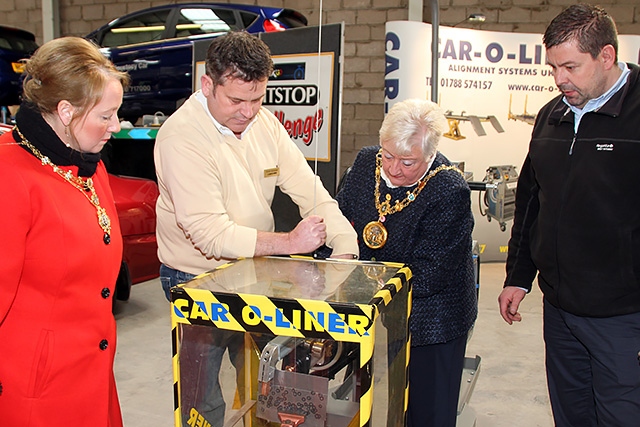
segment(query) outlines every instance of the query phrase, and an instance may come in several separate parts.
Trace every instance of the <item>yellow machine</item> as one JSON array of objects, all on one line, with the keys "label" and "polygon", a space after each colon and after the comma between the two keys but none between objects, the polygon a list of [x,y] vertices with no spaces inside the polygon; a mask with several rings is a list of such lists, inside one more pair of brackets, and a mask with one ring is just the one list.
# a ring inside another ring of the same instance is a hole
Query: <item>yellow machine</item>
[{"label": "yellow machine", "polygon": [[500,133],[504,132],[504,130],[496,117],[492,115],[483,117],[475,115],[466,115],[464,111],[457,115],[453,114],[452,111],[447,111],[445,115],[447,119],[449,127],[449,131],[443,134],[443,136],[456,140],[465,139],[466,137],[462,135],[458,124],[462,121],[470,122],[475,132],[479,136],[486,136],[487,134],[481,122],[490,122],[495,130]]},{"label": "yellow machine", "polygon": [[174,361],[175,427],[217,427],[248,426],[315,427],[404,426],[408,358],[411,270],[402,264],[336,260],[319,260],[303,257],[266,257],[240,260],[225,265],[171,290],[171,302]]}]

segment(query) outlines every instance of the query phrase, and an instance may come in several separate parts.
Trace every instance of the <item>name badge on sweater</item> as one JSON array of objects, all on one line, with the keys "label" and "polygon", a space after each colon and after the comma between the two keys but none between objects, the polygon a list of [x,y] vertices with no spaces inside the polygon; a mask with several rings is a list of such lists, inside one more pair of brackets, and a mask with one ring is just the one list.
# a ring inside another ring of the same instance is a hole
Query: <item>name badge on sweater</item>
[{"label": "name badge on sweater", "polygon": [[276,176],[280,175],[279,174],[279,167],[274,167],[276,168],[265,169],[264,172],[264,177],[266,178]]}]

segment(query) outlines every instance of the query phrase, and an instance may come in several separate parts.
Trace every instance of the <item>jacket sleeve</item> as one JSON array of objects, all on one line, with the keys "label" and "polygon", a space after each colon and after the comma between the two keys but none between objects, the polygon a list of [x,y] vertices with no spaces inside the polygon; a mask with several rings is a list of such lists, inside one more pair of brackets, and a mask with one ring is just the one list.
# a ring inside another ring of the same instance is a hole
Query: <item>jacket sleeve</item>
[{"label": "jacket sleeve", "polygon": [[18,290],[24,264],[27,238],[31,221],[29,193],[20,177],[14,175],[10,172],[4,173],[5,168],[0,168],[0,193],[5,200],[12,205],[0,210],[0,234],[1,238],[0,251],[0,276],[2,280],[0,287],[0,328],[10,310]]},{"label": "jacket sleeve", "polygon": [[[465,286],[469,283],[458,283],[456,279],[461,269],[470,268],[472,257],[472,234],[474,223],[471,207],[470,189],[461,179],[452,181],[448,180],[440,185],[441,190],[437,197],[431,197],[428,215],[424,215],[418,228],[419,233],[425,237],[416,240],[417,245],[412,249],[410,265],[414,276],[422,279],[414,281],[414,298],[426,298],[438,293],[448,286]],[[457,174],[457,172],[449,171],[448,174]]]},{"label": "jacket sleeve", "polygon": [[504,286],[514,286],[524,288],[530,292],[537,270],[531,256],[530,239],[531,229],[537,218],[539,209],[538,188],[529,155],[527,156],[521,170],[516,191],[516,200],[514,221],[512,229],[512,234],[508,246],[508,253],[506,267],[507,274]]}]

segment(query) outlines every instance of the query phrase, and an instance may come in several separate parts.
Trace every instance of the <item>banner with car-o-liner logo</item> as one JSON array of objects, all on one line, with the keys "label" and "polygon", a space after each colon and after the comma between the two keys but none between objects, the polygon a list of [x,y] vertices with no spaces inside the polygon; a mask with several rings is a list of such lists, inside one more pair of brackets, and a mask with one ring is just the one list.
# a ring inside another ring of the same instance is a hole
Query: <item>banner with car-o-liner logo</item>
[{"label": "banner with car-o-liner logo", "polygon": [[[439,27],[438,103],[446,112],[449,128],[439,145],[439,150],[453,162],[464,162],[466,172],[473,173],[473,181],[483,181],[490,166],[514,165],[518,173],[526,156],[534,121],[539,109],[559,94],[550,68],[546,63],[546,53],[542,40],[542,34],[501,32],[445,27]],[[410,98],[431,99],[431,65],[432,24],[410,21],[392,21],[386,23],[385,54],[385,91],[384,106],[385,112],[397,102]],[[487,220],[484,192],[472,192],[472,206],[475,218],[474,239],[478,241],[483,261],[505,260],[512,221],[508,221],[505,232],[501,231],[496,222]],[[619,35],[618,60],[637,64],[640,59],[640,35]]]}]

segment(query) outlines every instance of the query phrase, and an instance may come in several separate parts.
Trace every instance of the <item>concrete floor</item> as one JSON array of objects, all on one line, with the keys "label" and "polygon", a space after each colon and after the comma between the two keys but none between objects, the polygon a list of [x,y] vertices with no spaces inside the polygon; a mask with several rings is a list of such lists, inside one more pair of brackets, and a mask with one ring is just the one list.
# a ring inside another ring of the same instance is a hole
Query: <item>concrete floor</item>
[{"label": "concrete floor", "polygon": [[[481,264],[479,314],[467,351],[469,357],[479,355],[482,359],[478,380],[469,404],[476,416],[476,427],[549,427],[553,425],[546,386],[543,360],[544,354],[541,330],[541,293],[537,287],[525,299],[521,307],[523,322],[508,326],[499,315],[497,301],[504,277],[504,263]],[[118,324],[118,346],[115,369],[125,427],[174,427],[169,303],[165,299],[158,279],[134,285],[129,302],[119,302],[116,308],[116,317]]]}]

